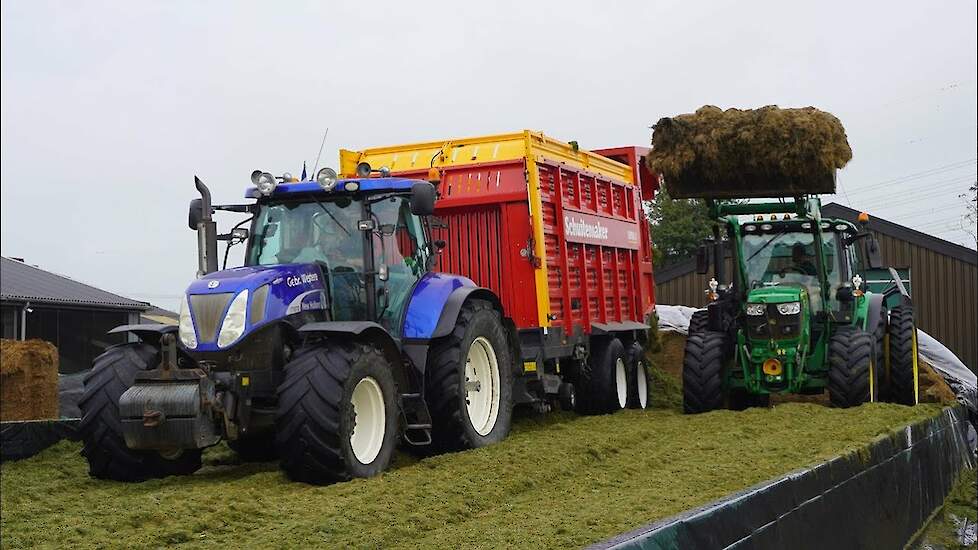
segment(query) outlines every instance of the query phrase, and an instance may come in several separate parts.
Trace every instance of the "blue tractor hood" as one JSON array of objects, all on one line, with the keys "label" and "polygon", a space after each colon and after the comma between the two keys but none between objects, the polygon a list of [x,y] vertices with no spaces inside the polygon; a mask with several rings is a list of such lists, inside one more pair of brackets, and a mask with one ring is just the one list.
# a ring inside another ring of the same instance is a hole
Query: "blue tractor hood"
[{"label": "blue tractor hood", "polygon": [[[230,348],[247,338],[248,334],[262,326],[300,312],[328,309],[322,272],[316,264],[284,264],[271,266],[243,266],[210,273],[190,284],[186,292],[198,344],[192,351],[222,351]],[[245,328],[240,337],[223,348],[218,346],[217,339],[221,325],[235,299],[244,291],[248,292],[245,311]]]}]

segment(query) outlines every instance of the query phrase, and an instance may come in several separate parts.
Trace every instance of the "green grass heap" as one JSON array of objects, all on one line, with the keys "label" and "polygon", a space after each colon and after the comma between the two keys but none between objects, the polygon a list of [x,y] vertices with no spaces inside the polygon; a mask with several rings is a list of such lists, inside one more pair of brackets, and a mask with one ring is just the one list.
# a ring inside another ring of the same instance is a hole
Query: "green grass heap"
[{"label": "green grass heap", "polygon": [[834,171],[845,166],[852,156],[845,130],[837,117],[813,107],[785,109],[774,106],[767,106],[752,110],[731,109],[723,110],[714,106],[703,106],[694,113],[662,118],[653,126],[652,149],[646,158],[649,169],[664,176],[670,196],[679,198],[690,197],[718,197],[787,196],[809,193],[829,193],[835,190]]}]

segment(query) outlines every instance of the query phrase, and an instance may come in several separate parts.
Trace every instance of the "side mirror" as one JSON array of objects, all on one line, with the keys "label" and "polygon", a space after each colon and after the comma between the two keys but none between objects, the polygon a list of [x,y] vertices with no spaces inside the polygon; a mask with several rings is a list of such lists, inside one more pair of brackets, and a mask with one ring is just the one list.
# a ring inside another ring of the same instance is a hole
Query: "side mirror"
[{"label": "side mirror", "polygon": [[413,184],[410,200],[410,206],[412,214],[419,216],[431,216],[434,212],[434,207],[437,193],[434,186],[430,182],[420,181]]},{"label": "side mirror", "polygon": [[188,224],[190,229],[197,230],[199,224],[203,218],[203,213],[202,200],[198,198],[190,201],[188,216]]},{"label": "side mirror", "polygon": [[866,240],[866,252],[867,262],[870,269],[880,269],[884,266],[880,254],[879,245],[875,235],[871,235]]},{"label": "side mirror", "polygon": [[707,273],[709,269],[709,253],[706,245],[700,245],[696,253],[696,272],[701,275]]}]

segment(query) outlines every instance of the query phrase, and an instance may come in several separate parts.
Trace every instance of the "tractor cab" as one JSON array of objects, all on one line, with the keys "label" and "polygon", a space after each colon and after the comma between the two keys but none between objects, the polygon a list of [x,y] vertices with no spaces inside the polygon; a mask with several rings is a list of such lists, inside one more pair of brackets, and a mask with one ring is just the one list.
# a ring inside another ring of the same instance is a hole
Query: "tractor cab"
[{"label": "tractor cab", "polygon": [[418,213],[418,199],[411,190],[416,184],[420,190],[431,185],[426,182],[389,178],[385,180],[338,180],[331,192],[324,192],[321,186],[301,182],[278,186],[268,195],[258,197],[245,254],[245,266],[273,266],[293,264],[312,264],[321,271],[328,301],[327,316],[332,321],[374,320],[397,338],[400,331],[400,313],[413,287],[428,270],[435,253],[422,218]]},{"label": "tractor cab", "polygon": [[[744,287],[748,293],[747,303],[767,303],[789,297],[797,305],[781,308],[788,310],[805,309],[832,319],[846,320],[847,315],[851,317],[852,301],[839,301],[839,290],[850,286],[854,273],[853,258],[846,253],[846,241],[858,233],[858,229],[847,222],[834,220],[821,222],[821,231],[812,232],[812,220],[793,219],[767,222],[751,221],[740,226],[741,244],[738,248],[742,263]],[[823,280],[826,284],[828,292],[823,295],[822,288]],[[816,246],[815,239],[820,238],[822,246]]]}]

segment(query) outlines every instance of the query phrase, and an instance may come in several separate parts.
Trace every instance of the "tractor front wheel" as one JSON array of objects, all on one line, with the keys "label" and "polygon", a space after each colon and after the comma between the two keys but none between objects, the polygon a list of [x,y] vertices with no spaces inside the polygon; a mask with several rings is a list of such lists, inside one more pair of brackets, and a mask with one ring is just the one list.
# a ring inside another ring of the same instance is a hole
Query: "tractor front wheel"
[{"label": "tractor front wheel", "polygon": [[829,352],[829,374],[828,387],[831,404],[836,407],[844,408],[856,406],[874,399],[879,387],[876,379],[876,345],[873,335],[855,327],[840,327],[831,338]]},{"label": "tractor front wheel", "polygon": [[398,437],[397,389],[391,373],[391,365],[377,347],[356,342],[333,342],[327,341],[299,350],[285,368],[285,379],[278,389],[279,402],[276,420],[276,439],[282,467],[291,479],[316,484],[347,480],[356,477],[369,477],[384,471],[389,465]]},{"label": "tractor front wheel", "polygon": [[160,359],[159,349],[144,343],[130,343],[112,347],[96,358],[92,369],[85,377],[83,394],[79,404],[82,416],[79,426],[79,432],[84,444],[82,452],[89,464],[90,475],[97,478],[131,482],[135,482],[175,475],[189,475],[201,467],[201,449],[191,449],[178,451],[164,455],[157,451],[129,449],[122,435],[119,408],[119,400],[123,393],[133,385],[136,373],[156,367]]},{"label": "tractor front wheel", "polygon": [[498,312],[488,301],[472,300],[464,304],[452,332],[434,343],[429,351],[426,378],[426,397],[433,423],[432,438],[434,449],[438,451],[453,451],[484,446],[501,441],[508,435],[511,426],[512,408],[513,365],[507,338]]},{"label": "tractor front wheel", "polygon": [[890,397],[894,402],[906,405],[916,405],[918,401],[918,366],[916,330],[913,317],[913,311],[911,306],[900,305],[893,308],[891,312],[887,331],[888,347],[886,352],[888,356],[890,387]]},{"label": "tractor front wheel", "polygon": [[722,374],[724,355],[724,350],[728,347],[726,334],[707,331],[692,334],[687,338],[683,362],[683,408],[685,414],[696,414],[722,408],[723,402]]},{"label": "tractor front wheel", "polygon": [[707,310],[699,310],[694,312],[690,318],[688,329],[688,335],[706,332],[709,327],[709,319]]}]

